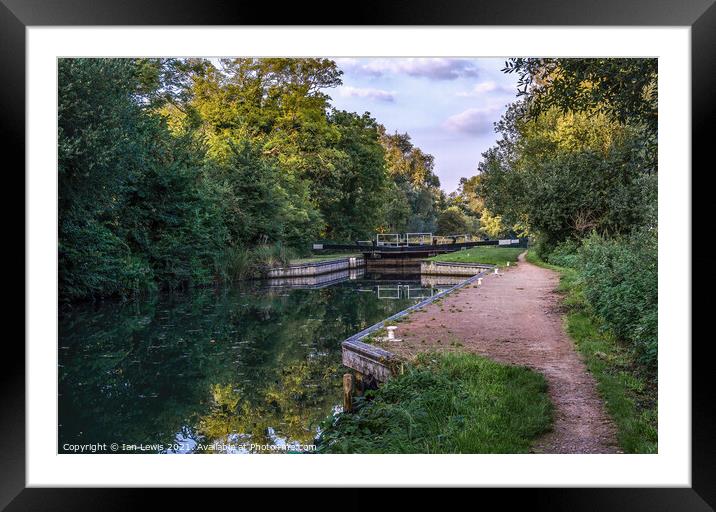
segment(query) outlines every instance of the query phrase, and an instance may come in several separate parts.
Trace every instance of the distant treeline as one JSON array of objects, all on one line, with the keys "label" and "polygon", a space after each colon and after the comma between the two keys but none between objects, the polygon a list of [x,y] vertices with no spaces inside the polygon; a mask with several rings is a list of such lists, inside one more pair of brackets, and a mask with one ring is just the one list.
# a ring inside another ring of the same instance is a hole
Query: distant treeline
[{"label": "distant treeline", "polygon": [[[481,207],[474,196],[460,192],[446,197],[434,172],[434,158],[413,145],[408,134],[390,133],[366,113],[361,115],[332,108],[327,91],[341,84],[341,71],[331,59],[226,59],[214,63],[204,59],[60,59],[59,64],[59,285],[61,301],[111,296],[126,296],[158,289],[173,289],[228,281],[255,274],[263,267],[280,263],[305,252],[313,240],[350,241],[369,238],[376,232],[407,232],[476,233],[480,228]],[[484,228],[496,235],[495,224],[486,223]]]}]

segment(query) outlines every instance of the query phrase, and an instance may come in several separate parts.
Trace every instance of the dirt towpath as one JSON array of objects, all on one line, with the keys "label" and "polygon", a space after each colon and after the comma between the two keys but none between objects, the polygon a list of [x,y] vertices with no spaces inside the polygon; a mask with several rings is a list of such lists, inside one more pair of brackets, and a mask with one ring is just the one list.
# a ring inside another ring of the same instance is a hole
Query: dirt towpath
[{"label": "dirt towpath", "polygon": [[438,304],[432,304],[412,314],[405,322],[400,324],[396,335],[403,341],[390,344],[387,349],[407,357],[426,350],[455,350],[455,342],[462,343],[460,349],[474,352],[502,362],[526,366],[542,373],[546,378],[551,399],[554,405],[553,430],[536,441],[533,451],[539,453],[619,453],[615,436],[615,427],[605,410],[596,388],[596,383],[563,328],[558,294],[554,291],[559,281],[556,272],[527,263],[522,254],[519,259],[519,264],[510,268],[500,276],[489,275],[483,279],[482,287],[470,285],[448,295]]}]

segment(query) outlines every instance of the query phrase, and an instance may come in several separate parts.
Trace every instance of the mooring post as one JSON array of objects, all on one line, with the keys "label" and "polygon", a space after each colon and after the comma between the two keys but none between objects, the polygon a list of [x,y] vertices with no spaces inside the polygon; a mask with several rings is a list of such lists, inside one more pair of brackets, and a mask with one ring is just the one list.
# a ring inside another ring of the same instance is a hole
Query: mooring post
[{"label": "mooring post", "polygon": [[365,381],[362,374],[358,372],[354,372],[354,396],[363,396],[365,385]]},{"label": "mooring post", "polygon": [[343,375],[343,412],[352,412],[353,406],[354,377],[352,373],[347,373]]}]

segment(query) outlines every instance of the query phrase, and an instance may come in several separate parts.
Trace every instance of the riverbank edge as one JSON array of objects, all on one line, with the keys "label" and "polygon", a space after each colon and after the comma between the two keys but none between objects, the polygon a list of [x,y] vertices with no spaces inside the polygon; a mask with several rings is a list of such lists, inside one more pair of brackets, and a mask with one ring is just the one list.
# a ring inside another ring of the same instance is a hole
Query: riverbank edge
[{"label": "riverbank edge", "polygon": [[[657,428],[658,412],[658,387],[651,390],[631,355],[610,333],[603,331],[599,322],[578,297],[579,292],[575,283],[577,270],[550,264],[541,259],[533,250],[529,250],[526,256],[527,262],[559,273],[560,281],[557,291],[563,295],[561,303],[565,310],[563,317],[565,331],[573,341],[578,352],[583,357],[589,371],[597,381],[597,389],[605,404],[607,410],[617,427],[617,438],[620,446],[625,453],[642,454],[658,453],[658,432]],[[653,407],[643,405],[653,399],[654,403]],[[649,400],[643,401],[644,396]]]},{"label": "riverbank edge", "polygon": [[491,270],[495,268],[493,265],[486,270],[467,278],[463,281],[431,297],[425,299],[394,314],[387,318],[368,327],[344,340],[341,344],[342,347],[346,343],[362,342],[366,337],[385,326],[387,322],[397,320],[433,302],[442,298],[447,295],[472,283],[483,277]]}]

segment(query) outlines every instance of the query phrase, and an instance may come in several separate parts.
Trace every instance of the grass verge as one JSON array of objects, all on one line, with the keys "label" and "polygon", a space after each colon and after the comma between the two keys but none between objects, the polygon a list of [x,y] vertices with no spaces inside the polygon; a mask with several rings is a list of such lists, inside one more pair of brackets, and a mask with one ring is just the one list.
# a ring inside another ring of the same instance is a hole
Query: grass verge
[{"label": "grass verge", "polygon": [[597,381],[598,390],[605,402],[606,408],[616,424],[619,444],[625,453],[657,453],[658,444],[657,425],[657,387],[654,378],[642,365],[638,364],[636,355],[603,329],[600,321],[592,315],[583,295],[577,270],[548,264],[540,259],[531,249],[525,259],[534,264],[556,271],[560,274],[560,284],[558,290],[564,294],[563,304],[567,309],[565,320],[566,331],[572,337],[588,368]]},{"label": "grass verge", "polygon": [[489,246],[483,246],[479,247],[475,247],[432,257],[429,260],[447,262],[476,263],[480,263],[501,266],[505,266],[508,262],[516,262],[519,254],[524,252],[525,248],[513,248]]},{"label": "grass verge", "polygon": [[365,397],[358,398],[355,411],[351,414],[340,414],[335,420],[330,418],[320,439],[318,451],[327,453],[527,453],[534,439],[551,427],[552,407],[547,392],[547,385],[543,376],[527,368],[500,364],[474,354],[453,352],[445,353],[421,354],[405,373],[390,380],[377,390],[367,392]]},{"label": "grass verge", "polygon": [[291,265],[296,265],[308,263],[314,263],[322,261],[338,259],[343,259],[351,257],[362,257],[362,254],[354,253],[335,253],[333,254],[329,254],[313,255],[309,257],[292,259],[290,262]]}]

